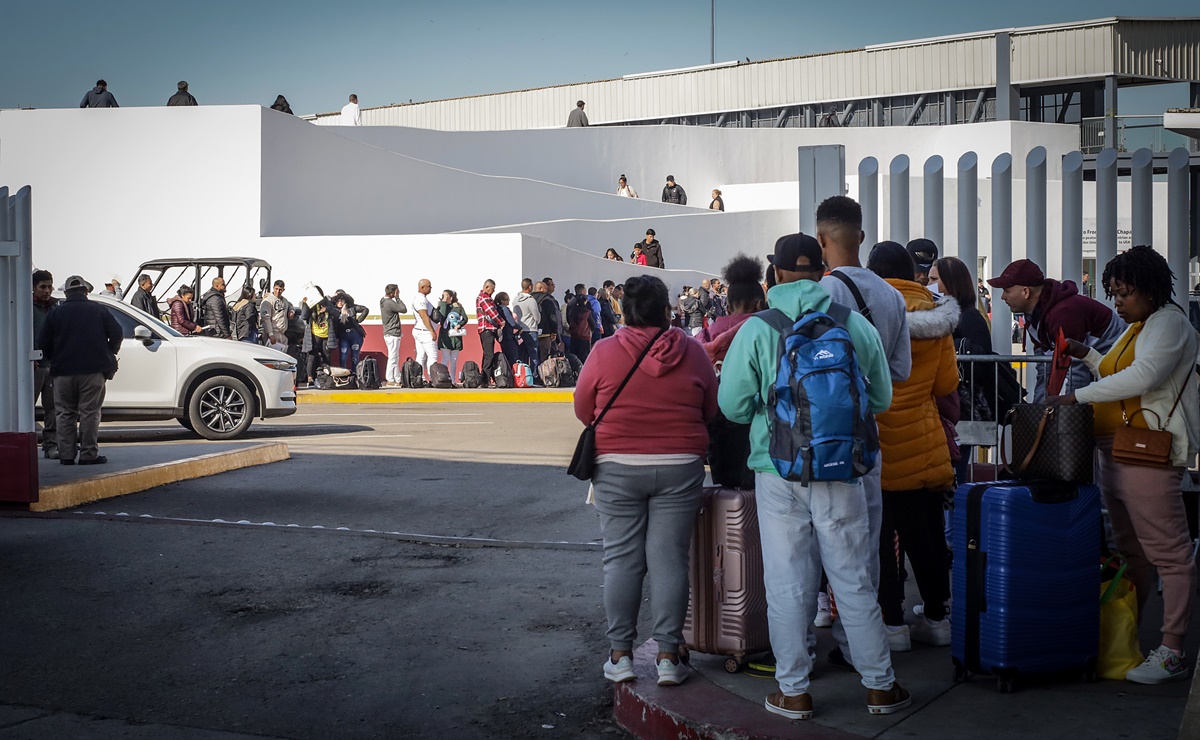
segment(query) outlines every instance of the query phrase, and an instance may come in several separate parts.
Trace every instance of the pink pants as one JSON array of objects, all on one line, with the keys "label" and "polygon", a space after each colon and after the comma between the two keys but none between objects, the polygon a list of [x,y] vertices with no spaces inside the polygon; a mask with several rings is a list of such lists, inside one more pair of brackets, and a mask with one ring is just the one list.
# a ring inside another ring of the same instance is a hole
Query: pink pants
[{"label": "pink pants", "polygon": [[1156,591],[1155,568],[1162,581],[1164,608],[1162,634],[1182,638],[1186,635],[1195,585],[1195,565],[1180,485],[1184,470],[1178,467],[1162,468],[1130,465],[1114,461],[1111,456],[1112,437],[1096,439],[1100,455],[1102,492],[1111,520],[1115,545],[1129,562],[1127,575],[1136,588],[1140,615],[1150,592]]}]

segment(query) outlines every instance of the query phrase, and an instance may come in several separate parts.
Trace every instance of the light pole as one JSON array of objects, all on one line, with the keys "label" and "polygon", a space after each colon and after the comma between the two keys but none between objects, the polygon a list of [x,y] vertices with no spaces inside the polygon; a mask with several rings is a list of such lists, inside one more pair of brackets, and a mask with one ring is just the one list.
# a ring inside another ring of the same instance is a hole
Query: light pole
[{"label": "light pole", "polygon": [[710,0],[710,64],[715,64],[715,0]]}]

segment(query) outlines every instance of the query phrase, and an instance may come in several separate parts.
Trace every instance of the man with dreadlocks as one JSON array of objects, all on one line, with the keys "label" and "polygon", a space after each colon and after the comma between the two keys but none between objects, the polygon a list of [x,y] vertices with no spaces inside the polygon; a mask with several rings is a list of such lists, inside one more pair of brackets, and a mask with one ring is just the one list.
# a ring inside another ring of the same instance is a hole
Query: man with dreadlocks
[{"label": "man with dreadlocks", "polygon": [[[1162,644],[1150,652],[1143,663],[1124,674],[1127,682],[1157,684],[1188,679],[1189,670],[1183,652],[1194,590],[1195,566],[1181,490],[1182,476],[1200,448],[1200,396],[1195,375],[1200,339],[1183,309],[1171,300],[1173,275],[1164,257],[1147,246],[1138,246],[1116,256],[1103,269],[1102,287],[1129,328],[1105,356],[1075,341],[1069,343],[1071,355],[1082,360],[1098,380],[1084,389],[1051,400],[1055,403],[1090,403],[1094,406],[1096,439],[1100,457],[1102,493],[1111,518],[1114,541],[1129,563],[1127,573],[1136,589],[1140,615],[1156,585],[1155,570],[1161,579],[1163,606]],[[1171,458],[1168,467],[1127,464],[1113,458],[1113,434],[1128,416],[1135,427],[1166,430],[1171,436]]]},{"label": "man with dreadlocks", "polygon": [[[1010,263],[1000,275],[987,281],[991,286],[1003,290],[1001,296],[1014,313],[1025,314],[1027,323],[1027,336],[1032,339],[1035,354],[1046,355],[1052,354],[1060,328],[1067,339],[1078,341],[1103,353],[1107,351],[1125,328],[1125,323],[1104,304],[1080,294],[1075,282],[1047,279],[1038,265],[1026,258]],[[1037,383],[1034,391],[1033,402],[1045,401],[1050,365],[1043,363],[1037,366]],[[1092,382],[1086,367],[1075,364],[1069,373],[1069,389],[1078,390]]]}]

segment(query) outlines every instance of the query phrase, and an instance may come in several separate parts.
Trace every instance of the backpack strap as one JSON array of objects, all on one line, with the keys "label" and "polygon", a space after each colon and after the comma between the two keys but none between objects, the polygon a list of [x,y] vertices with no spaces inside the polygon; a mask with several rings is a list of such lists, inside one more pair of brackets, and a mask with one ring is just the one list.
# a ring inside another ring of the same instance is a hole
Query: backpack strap
[{"label": "backpack strap", "polygon": [[849,328],[851,309],[845,305],[835,302],[831,302],[827,310],[823,311],[840,326],[847,329]]},{"label": "backpack strap", "polygon": [[794,325],[795,321],[786,315],[782,310],[774,308],[771,308],[758,312],[754,315],[765,322],[771,327],[780,333],[786,335],[791,330]]},{"label": "backpack strap", "polygon": [[859,313],[865,318],[874,326],[876,325],[872,318],[870,309],[866,304],[860,291],[852,279],[837,270],[833,270],[830,274],[844,283],[852,295],[857,305]]}]

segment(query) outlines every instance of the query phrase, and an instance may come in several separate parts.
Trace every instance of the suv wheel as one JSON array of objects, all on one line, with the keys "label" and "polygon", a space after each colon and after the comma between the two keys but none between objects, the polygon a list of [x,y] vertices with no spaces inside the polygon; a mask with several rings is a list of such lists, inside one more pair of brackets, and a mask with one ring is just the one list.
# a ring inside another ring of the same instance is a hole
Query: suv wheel
[{"label": "suv wheel", "polygon": [[192,422],[190,417],[186,414],[182,417],[178,417],[177,420],[180,425],[188,431],[193,433],[193,434],[197,433],[195,428]]},{"label": "suv wheel", "polygon": [[188,406],[188,422],[197,433],[209,440],[223,440],[236,438],[248,430],[254,415],[254,395],[242,380],[229,376],[217,376],[204,380],[192,393]]}]

